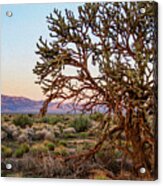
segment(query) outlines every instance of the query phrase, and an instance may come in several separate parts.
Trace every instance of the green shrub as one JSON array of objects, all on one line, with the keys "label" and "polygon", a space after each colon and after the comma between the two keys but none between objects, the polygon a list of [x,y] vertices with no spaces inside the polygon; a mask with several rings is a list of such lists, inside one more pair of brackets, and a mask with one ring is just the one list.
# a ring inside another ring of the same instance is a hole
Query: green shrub
[{"label": "green shrub", "polygon": [[82,132],[78,134],[79,137],[84,139],[87,138],[88,138],[89,134],[86,132]]},{"label": "green shrub", "polygon": [[24,152],[23,149],[19,148],[17,149],[16,149],[14,153],[14,157],[15,157],[19,158],[23,156]]},{"label": "green shrub", "polygon": [[121,158],[123,154],[122,151],[115,150],[117,151],[113,152],[115,153],[115,158]]},{"label": "green shrub", "polygon": [[72,133],[64,133],[63,132],[62,137],[67,139],[68,138],[76,138],[78,136],[76,134]]},{"label": "green shrub", "polygon": [[77,118],[73,120],[72,125],[71,123],[71,127],[74,127],[77,132],[83,132],[89,129],[91,125],[90,120],[88,118],[80,116],[80,117]]},{"label": "green shrub", "polygon": [[50,119],[50,122],[48,123],[53,124],[57,124],[59,122],[63,122],[64,120],[64,119],[58,116],[53,117],[55,116],[51,117]]},{"label": "green shrub", "polygon": [[60,154],[60,155],[64,156],[67,156],[68,154],[68,153],[65,149],[61,151]]},{"label": "green shrub", "polygon": [[99,112],[96,112],[90,115],[90,119],[96,121],[101,121],[103,118],[103,114]]},{"label": "green shrub", "polygon": [[20,147],[24,152],[25,153],[29,152],[29,145],[25,143],[23,145],[22,143]]},{"label": "green shrub", "polygon": [[30,150],[31,153],[32,151],[35,155],[36,152],[36,154],[39,153],[43,153],[41,152],[45,153],[48,152],[48,149],[46,145],[44,144],[36,144],[32,146]]},{"label": "green shrub", "polygon": [[51,124],[55,124],[59,122],[63,122],[63,118],[62,118],[59,116],[46,116],[42,118],[37,121],[37,122]]},{"label": "green shrub", "polygon": [[50,151],[53,151],[55,147],[56,146],[52,143],[48,143],[47,146]]},{"label": "green shrub", "polygon": [[18,115],[20,116],[16,116],[13,120],[13,122],[14,124],[23,128],[25,128],[27,125],[30,126],[33,124],[33,121],[29,116],[25,115]]},{"label": "green shrub", "polygon": [[58,143],[58,144],[66,147],[67,146],[67,142],[64,140],[60,140]]},{"label": "green shrub", "polygon": [[99,158],[103,158],[105,155],[106,154],[102,151],[98,151],[96,154],[97,157]]},{"label": "green shrub", "polygon": [[29,146],[26,144],[21,144],[19,148],[18,147],[14,153],[14,156],[18,158],[23,156],[23,154],[29,152]]},{"label": "green shrub", "polygon": [[11,148],[10,147],[2,146],[2,155],[4,155],[6,157],[11,157],[13,152]]},{"label": "green shrub", "polygon": [[67,156],[68,154],[67,149],[63,146],[59,146],[61,147],[57,147],[54,152],[54,155]]},{"label": "green shrub", "polygon": [[49,123],[50,122],[50,118],[46,116],[42,118],[41,118],[39,122],[45,123]]},{"label": "green shrub", "polygon": [[83,145],[83,149],[86,149],[87,150],[95,146],[94,145],[94,144],[86,142],[84,142]]}]

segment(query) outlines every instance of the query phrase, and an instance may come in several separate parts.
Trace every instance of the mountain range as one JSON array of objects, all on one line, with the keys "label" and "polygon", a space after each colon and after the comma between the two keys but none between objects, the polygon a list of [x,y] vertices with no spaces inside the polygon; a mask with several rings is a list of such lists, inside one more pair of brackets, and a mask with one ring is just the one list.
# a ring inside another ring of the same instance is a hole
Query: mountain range
[{"label": "mountain range", "polygon": [[[4,113],[38,113],[43,104],[43,100],[37,101],[27,98],[23,97],[9,96],[5,95],[1,95],[1,112]],[[60,114],[69,113],[73,113],[75,112],[73,109],[73,104],[71,103],[66,103],[62,104],[59,108],[57,108],[58,102],[50,102],[48,108],[48,113],[56,113]]]},{"label": "mountain range", "polygon": [[[1,112],[4,113],[39,113],[39,111],[42,106],[44,101],[42,100],[38,101],[34,100],[24,97],[20,97],[4,95],[1,95]],[[50,102],[48,108],[48,113],[61,114],[71,113],[70,114],[80,113],[80,110],[78,110],[82,107],[80,105],[78,106],[74,109],[73,104],[72,102],[66,103],[61,104],[60,107],[57,107],[57,106],[59,102]],[[93,110],[96,111],[100,112],[104,112],[106,111],[106,107],[104,106],[98,106]],[[87,111],[86,113],[88,113]]]}]

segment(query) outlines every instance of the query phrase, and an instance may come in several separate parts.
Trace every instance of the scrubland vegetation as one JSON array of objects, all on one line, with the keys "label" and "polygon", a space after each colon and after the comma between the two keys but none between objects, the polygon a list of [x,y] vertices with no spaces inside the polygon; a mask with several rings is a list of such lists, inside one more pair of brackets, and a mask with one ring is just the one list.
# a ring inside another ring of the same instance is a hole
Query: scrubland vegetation
[{"label": "scrubland vegetation", "polygon": [[[88,151],[96,145],[101,118],[104,115],[100,113],[95,113],[90,115],[48,115],[45,117],[40,118],[36,115],[30,114],[2,114],[2,131],[1,135],[2,141],[2,176],[34,177],[43,177],[66,178],[81,178],[104,179],[111,179],[116,176],[121,178],[121,174],[128,176],[132,171],[132,163],[130,159],[123,161],[124,155],[121,150],[116,149],[111,145],[108,146],[107,139],[100,150],[82,164],[75,166],[76,164],[75,156],[76,156]],[[4,167],[7,162],[13,164],[12,170],[8,170]],[[114,143],[125,143],[125,138],[120,141]],[[66,159],[74,156],[74,158]]]}]

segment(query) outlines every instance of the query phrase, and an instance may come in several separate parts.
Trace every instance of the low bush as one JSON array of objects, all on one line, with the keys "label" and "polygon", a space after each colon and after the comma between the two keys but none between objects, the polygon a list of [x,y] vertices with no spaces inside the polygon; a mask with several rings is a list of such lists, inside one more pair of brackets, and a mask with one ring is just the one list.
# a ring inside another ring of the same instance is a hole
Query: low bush
[{"label": "low bush", "polygon": [[11,157],[13,152],[11,148],[10,147],[2,146],[2,156],[7,157]]},{"label": "low bush", "polygon": [[60,140],[58,143],[58,144],[66,147],[67,145],[67,141],[63,140]]},{"label": "low bush", "polygon": [[47,146],[48,150],[53,151],[55,149],[55,145],[52,143],[48,143]]},{"label": "low bush", "polygon": [[78,132],[83,132],[88,130],[91,126],[90,120],[86,117],[81,116],[73,120],[72,125],[71,123],[71,127],[76,128],[74,129]]},{"label": "low bush", "polygon": [[68,154],[67,149],[63,146],[59,146],[58,148],[57,146],[54,152],[54,155],[67,156]]},{"label": "low bush", "polygon": [[9,116],[5,115],[6,116],[2,117],[5,123],[6,122],[10,121],[10,120]]},{"label": "low bush", "polygon": [[90,115],[90,119],[96,121],[101,121],[103,118],[103,114],[99,112],[96,112]]},{"label": "low bush", "polygon": [[64,120],[62,117],[58,116],[46,116],[42,118],[37,121],[37,122],[51,124],[57,124],[59,122],[63,122]]},{"label": "low bush", "polygon": [[37,145],[33,145],[30,150],[30,152],[35,153],[33,154],[42,153],[47,153],[48,151],[48,149],[46,145],[44,144],[35,144]]},{"label": "low bush", "polygon": [[69,138],[76,138],[78,136],[76,134],[72,133],[64,133],[63,132],[62,137],[66,139]]},{"label": "low bush", "polygon": [[35,114],[30,113],[28,115],[30,118],[35,116],[33,115]]},{"label": "low bush", "polygon": [[63,118],[59,116],[55,116],[54,118],[54,116],[50,118],[50,124],[56,124],[60,122],[64,122],[64,119]]},{"label": "low bush", "polygon": [[25,144],[21,144],[20,147],[17,148],[14,153],[14,156],[18,158],[22,157],[24,154],[25,153],[29,152],[29,146],[28,145],[24,143]]},{"label": "low bush", "polygon": [[23,128],[25,128],[27,126],[32,126],[33,122],[33,121],[29,116],[25,115],[20,115],[16,116],[13,120],[13,123],[17,126],[19,126]]},{"label": "low bush", "polygon": [[50,118],[46,116],[44,117],[42,117],[39,121],[39,122],[44,123],[49,123],[50,122]]},{"label": "low bush", "polygon": [[86,132],[82,132],[78,134],[79,137],[83,139],[88,138],[89,134]]},{"label": "low bush", "polygon": [[18,158],[22,157],[24,153],[23,149],[19,148],[17,149],[16,149],[14,153],[14,157]]},{"label": "low bush", "polygon": [[20,147],[24,152],[25,153],[29,152],[29,145],[25,143],[23,145],[22,143]]}]

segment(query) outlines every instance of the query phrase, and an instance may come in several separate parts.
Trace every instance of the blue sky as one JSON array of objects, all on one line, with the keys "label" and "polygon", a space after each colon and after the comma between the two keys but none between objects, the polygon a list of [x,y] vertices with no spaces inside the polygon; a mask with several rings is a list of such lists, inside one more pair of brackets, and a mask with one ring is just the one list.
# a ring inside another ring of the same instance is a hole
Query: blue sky
[{"label": "blue sky", "polygon": [[[40,87],[34,83],[36,76],[32,72],[38,58],[35,53],[36,49],[36,43],[41,35],[48,40],[49,36],[49,32],[47,26],[46,20],[46,16],[53,12],[53,9],[56,8],[62,11],[66,8],[72,10],[77,15],[77,7],[82,3],[54,3],[52,4],[28,4],[2,5],[0,13],[1,35],[1,86],[2,94],[18,96],[25,96],[34,99],[38,100],[43,98],[42,92]],[[6,17],[6,11],[12,11],[13,15],[12,17]]]}]

